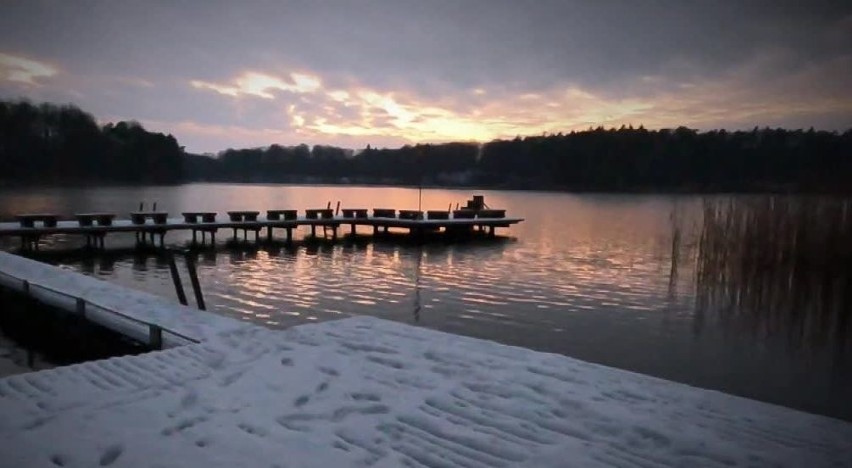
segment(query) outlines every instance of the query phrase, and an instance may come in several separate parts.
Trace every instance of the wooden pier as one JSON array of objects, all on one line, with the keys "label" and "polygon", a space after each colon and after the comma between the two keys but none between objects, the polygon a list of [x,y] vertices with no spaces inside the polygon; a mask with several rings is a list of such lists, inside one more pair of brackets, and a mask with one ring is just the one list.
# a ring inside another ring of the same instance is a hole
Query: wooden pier
[{"label": "wooden pier", "polygon": [[505,210],[482,210],[428,211],[375,208],[371,216],[367,208],[345,208],[341,210],[323,209],[306,209],[301,217],[297,210],[285,209],[268,210],[263,217],[259,211],[227,211],[227,220],[219,220],[217,212],[183,212],[181,218],[170,218],[168,212],[131,212],[128,219],[118,219],[114,213],[84,213],[65,218],[56,214],[23,214],[16,216],[17,222],[0,223],[0,237],[20,237],[22,249],[37,250],[41,239],[54,234],[79,235],[85,236],[88,247],[105,248],[104,238],[111,233],[134,233],[138,244],[164,247],[166,233],[173,231],[191,231],[193,243],[201,242],[215,244],[217,230],[229,228],[235,241],[241,232],[245,241],[252,232],[255,241],[261,240],[261,232],[265,230],[266,241],[273,241],[276,229],[285,231],[284,241],[292,242],[294,230],[304,226],[310,228],[311,236],[316,237],[319,228],[325,236],[330,231],[332,239],[338,239],[338,230],[349,226],[349,235],[356,235],[358,226],[371,228],[373,235],[388,233],[390,229],[403,229],[413,236],[433,233],[466,236],[478,233],[495,237],[497,228],[506,228],[523,221],[523,219],[506,217]]}]

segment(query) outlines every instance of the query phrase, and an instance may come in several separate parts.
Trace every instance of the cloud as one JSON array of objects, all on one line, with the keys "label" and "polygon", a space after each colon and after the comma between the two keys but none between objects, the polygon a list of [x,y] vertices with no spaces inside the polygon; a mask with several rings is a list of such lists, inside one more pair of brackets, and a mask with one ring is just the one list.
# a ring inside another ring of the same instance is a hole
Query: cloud
[{"label": "cloud", "polygon": [[0,53],[0,81],[4,81],[33,86],[38,85],[37,79],[51,77],[57,74],[58,69],[46,63],[20,56],[3,53]]},{"label": "cloud", "polygon": [[308,93],[313,92],[321,88],[322,84],[318,77],[307,74],[294,72],[289,74],[289,79],[284,79],[268,74],[248,71],[242,74],[233,80],[231,84],[216,83],[199,80],[191,80],[190,83],[194,88],[211,90],[227,96],[238,97],[245,95],[271,99],[275,98],[274,91],[283,91],[293,93]]},{"label": "cloud", "polygon": [[525,135],[562,132],[600,126],[643,125],[649,128],[688,126],[701,129],[736,128],[782,124],[785,120],[818,126],[822,115],[852,114],[852,95],[838,79],[852,73],[852,55],[816,63],[788,74],[780,74],[790,58],[782,52],[768,51],[757,55],[743,65],[712,76],[701,75],[682,63],[671,73],[635,76],[616,87],[594,88],[565,82],[545,89],[492,85],[487,92],[478,88],[449,91],[439,100],[424,96],[415,89],[380,89],[349,81],[345,87],[325,89],[322,83],[335,81],[315,72],[280,75],[264,72],[243,72],[232,83],[216,84],[192,80],[194,88],[234,98],[246,95],[260,97],[270,103],[263,118],[257,105],[252,110],[261,128],[274,128],[278,131],[238,132],[244,138],[287,137],[286,143],[306,142],[313,143],[345,140],[377,144],[460,141],[481,141]]}]

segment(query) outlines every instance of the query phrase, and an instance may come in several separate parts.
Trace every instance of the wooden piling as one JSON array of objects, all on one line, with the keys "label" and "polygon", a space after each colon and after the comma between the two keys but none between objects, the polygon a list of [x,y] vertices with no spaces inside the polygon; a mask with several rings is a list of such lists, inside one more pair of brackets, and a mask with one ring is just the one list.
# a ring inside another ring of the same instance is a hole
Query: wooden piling
[{"label": "wooden piling", "polygon": [[185,256],[187,267],[196,301],[199,309],[202,310],[206,310],[205,304],[197,274],[195,260],[188,252]]},{"label": "wooden piling", "polygon": [[173,254],[169,254],[168,258],[168,262],[169,268],[177,296],[180,304],[184,305],[188,305],[188,303],[182,283],[175,261]]}]

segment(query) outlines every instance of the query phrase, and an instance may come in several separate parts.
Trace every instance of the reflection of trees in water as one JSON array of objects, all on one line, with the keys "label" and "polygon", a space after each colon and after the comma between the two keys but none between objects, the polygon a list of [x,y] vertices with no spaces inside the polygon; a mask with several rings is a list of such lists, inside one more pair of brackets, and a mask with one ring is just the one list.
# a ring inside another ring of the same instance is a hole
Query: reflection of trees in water
[{"label": "reflection of trees in water", "polygon": [[704,221],[700,236],[696,272],[696,326],[700,328],[704,319],[716,314],[721,321],[746,327],[757,336],[786,336],[789,345],[795,348],[831,347],[841,354],[849,344],[850,318],[852,311],[852,204],[849,199],[788,197],[776,196],[704,202]]}]

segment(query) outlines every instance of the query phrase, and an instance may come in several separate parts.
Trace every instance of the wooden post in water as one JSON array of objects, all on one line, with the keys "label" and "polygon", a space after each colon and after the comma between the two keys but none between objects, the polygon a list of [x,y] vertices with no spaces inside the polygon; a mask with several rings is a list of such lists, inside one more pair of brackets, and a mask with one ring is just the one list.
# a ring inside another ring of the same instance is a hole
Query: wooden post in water
[{"label": "wooden post in water", "polygon": [[184,305],[188,305],[188,303],[182,283],[175,261],[173,254],[169,253],[168,258],[168,262],[171,275],[173,282],[180,304]]},{"label": "wooden post in water", "polygon": [[197,274],[196,267],[194,259],[190,253],[186,253],[185,258],[193,290],[199,310],[206,310],[205,304]]}]

